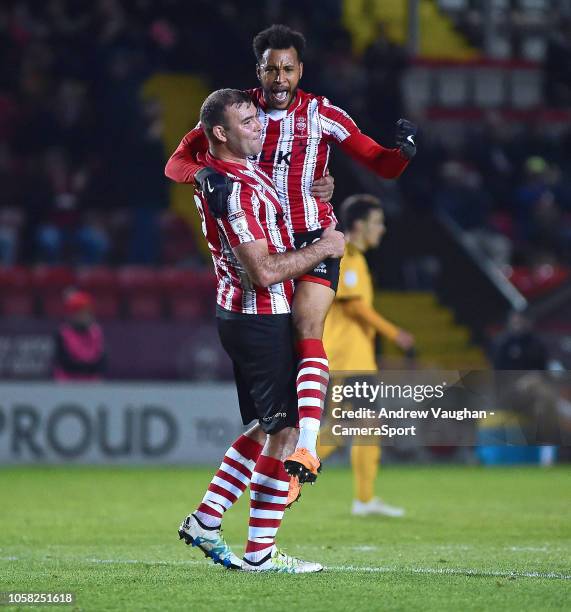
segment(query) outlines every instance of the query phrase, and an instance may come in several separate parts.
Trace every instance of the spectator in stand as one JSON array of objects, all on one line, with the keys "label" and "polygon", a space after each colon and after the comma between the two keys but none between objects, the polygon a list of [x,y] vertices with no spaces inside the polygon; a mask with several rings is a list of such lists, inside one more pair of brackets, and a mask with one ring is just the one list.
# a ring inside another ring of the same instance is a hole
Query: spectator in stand
[{"label": "spectator in stand", "polygon": [[82,207],[82,197],[89,180],[89,173],[86,167],[72,167],[63,149],[50,149],[45,157],[45,185],[44,200],[38,203],[40,208],[31,220],[33,222],[38,218],[44,218],[38,224],[35,234],[38,257],[41,261],[51,264],[56,264],[66,261],[88,265],[95,265],[103,262],[109,249],[109,243],[104,228],[92,219]]},{"label": "spectator in stand", "polygon": [[[327,48],[323,50],[321,61],[322,69],[318,77],[320,90],[326,96],[336,105],[351,109],[351,115],[359,119],[366,115],[366,97],[367,71],[359,61],[353,56],[351,48],[351,38],[349,32],[341,27],[332,30],[329,34],[330,43]],[[392,121],[390,137],[393,136],[395,120]]]},{"label": "spectator in stand", "polygon": [[402,75],[409,62],[407,51],[403,47],[392,42],[387,36],[384,24],[380,21],[377,25],[377,32],[375,40],[368,46],[364,53],[363,62],[367,70],[366,80],[367,86],[368,114],[371,121],[372,133],[380,137],[386,138],[392,132],[395,121],[401,116],[404,105],[401,86]]},{"label": "spectator in stand", "polygon": [[96,381],[102,379],[105,371],[106,357],[104,342],[103,331],[94,318],[93,311],[93,303],[90,295],[81,291],[72,290],[64,296],[67,319],[58,330],[56,337],[56,348],[53,371],[54,379],[61,382],[80,381]]},{"label": "spectator in stand", "polygon": [[477,167],[482,177],[486,177],[487,186],[491,195],[494,199],[495,207],[506,208],[511,200],[512,192],[516,171],[514,160],[514,126],[503,119],[500,113],[490,111],[486,115],[483,123],[474,127],[470,127],[466,136],[471,140],[471,145],[468,149],[468,157]]},{"label": "spectator in stand", "polygon": [[[95,2],[3,0],[0,9],[0,209],[19,209],[20,218],[0,210],[0,259],[6,263],[58,262],[89,263],[155,263],[159,261],[157,218],[166,205],[166,192],[162,177],[163,157],[160,118],[152,103],[141,110],[139,95],[143,81],[156,71],[200,73],[213,89],[228,85],[228,73],[237,87],[251,87],[250,39],[263,23],[286,21],[315,37],[306,61],[318,69],[306,70],[306,89],[329,93],[333,102],[347,107],[366,131],[382,140],[393,138],[393,125],[402,108],[401,77],[410,60],[405,49],[391,41],[381,23],[374,39],[359,59],[353,54],[351,37],[343,26],[342,7],[338,0],[269,2],[262,11],[244,13],[238,0],[213,3],[206,0],[155,2],[148,0],[99,0]],[[478,189],[467,189],[471,201],[475,191],[491,195],[498,228],[514,240],[515,260],[525,263],[537,257],[534,247],[544,259],[571,261],[571,136],[554,139],[552,126],[538,115],[520,130],[502,116],[490,114],[484,127],[474,123],[457,130],[458,138],[424,120],[423,150],[409,178],[397,185],[406,205],[424,213],[435,202],[425,194],[450,189],[438,181],[441,162],[458,158],[474,165],[480,177]],[[571,21],[554,12],[544,67],[547,105],[571,106]],[[556,186],[547,176],[546,187],[529,203],[530,174],[521,170],[532,155],[562,169]],[[481,42],[479,11],[461,10],[456,15],[476,44]],[[333,158],[339,197],[354,178],[350,167]],[[482,211],[453,210],[473,226],[473,215],[484,217],[484,227],[490,226],[489,196]],[[211,32],[217,32],[218,53],[210,53]]]},{"label": "spectator in stand", "polygon": [[[123,164],[125,172],[123,179],[126,193],[133,210],[133,225],[130,246],[130,262],[136,264],[158,264],[161,247],[161,238],[159,230],[159,221],[160,213],[168,208],[168,185],[163,172],[157,173],[155,169],[165,164],[165,157],[162,139],[162,112],[159,102],[155,100],[146,100],[141,103],[138,123],[133,131],[132,140],[128,156]],[[144,182],[140,177],[145,177]]]},{"label": "spectator in stand", "polygon": [[[541,444],[545,446],[560,438],[560,415],[558,411],[562,398],[552,380],[545,374],[549,366],[549,356],[546,346],[533,328],[532,320],[524,313],[515,311],[509,314],[506,330],[497,340],[492,356],[494,368],[503,372],[496,377],[497,404],[504,410],[511,410],[520,417],[519,424],[530,444]],[[552,461],[555,451],[555,446],[547,451]]]},{"label": "spectator in stand", "polygon": [[491,226],[489,218],[492,207],[492,201],[490,196],[484,188],[482,178],[475,168],[468,167],[458,161],[448,161],[442,167],[442,182],[434,197],[435,209],[452,219],[466,234],[481,252],[485,254],[498,265],[505,265],[509,263],[511,246],[508,239],[494,230]]},{"label": "spectator in stand", "polygon": [[546,370],[548,361],[548,355],[544,343],[534,331],[531,319],[523,313],[514,311],[509,315],[505,332],[499,337],[494,348],[492,357],[495,370]]},{"label": "spectator in stand", "polygon": [[558,15],[557,21],[549,35],[544,63],[545,79],[545,96],[550,106],[557,106],[571,108],[571,17],[562,18]]},{"label": "spectator in stand", "polygon": [[514,197],[516,208],[515,214],[520,239],[533,248],[530,252],[533,259],[541,258],[552,262],[565,257],[568,253],[571,246],[571,223],[565,213],[569,206],[568,186],[562,181],[561,171],[555,164],[548,164],[544,158],[534,156],[527,159],[525,166],[525,182],[517,188]]}]

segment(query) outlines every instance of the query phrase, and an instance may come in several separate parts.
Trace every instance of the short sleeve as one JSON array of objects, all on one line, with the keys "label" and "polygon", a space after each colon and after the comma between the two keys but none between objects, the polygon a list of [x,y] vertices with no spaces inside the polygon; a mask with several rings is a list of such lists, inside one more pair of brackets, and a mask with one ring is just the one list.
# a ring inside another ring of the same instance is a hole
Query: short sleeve
[{"label": "short sleeve", "polygon": [[228,200],[228,211],[226,216],[219,219],[219,223],[222,227],[230,245],[232,248],[245,243],[261,239],[266,239],[266,235],[261,224],[259,215],[260,205],[259,201],[254,191],[248,186],[238,181],[234,181],[232,192]]},{"label": "short sleeve", "polygon": [[331,104],[327,98],[321,98],[319,109],[320,121],[324,136],[336,142],[342,142],[350,136],[356,133],[360,133],[360,130],[349,114],[340,108]]},{"label": "short sleeve", "polygon": [[365,279],[365,272],[359,258],[347,253],[341,260],[340,273],[337,294],[336,298],[340,299],[359,298],[363,297],[363,286]]}]

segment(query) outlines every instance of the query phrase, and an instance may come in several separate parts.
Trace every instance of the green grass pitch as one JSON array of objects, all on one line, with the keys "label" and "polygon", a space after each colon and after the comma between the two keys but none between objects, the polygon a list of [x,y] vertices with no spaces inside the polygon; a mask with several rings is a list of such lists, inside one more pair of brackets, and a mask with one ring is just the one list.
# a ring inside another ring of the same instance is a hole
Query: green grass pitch
[{"label": "green grass pitch", "polygon": [[[388,502],[404,506],[408,511],[405,519],[353,518],[349,515],[352,481],[348,468],[327,468],[314,487],[307,486],[301,502],[286,513],[278,543],[291,554],[324,563],[328,569],[317,575],[255,575],[229,571],[216,566],[178,539],[177,527],[186,513],[194,509],[211,477],[212,469],[200,468],[4,468],[0,470],[0,591],[75,592],[75,610],[305,610],[542,610],[571,609],[571,470],[567,467],[548,468],[390,467],[382,470],[377,490]],[[246,534],[248,504],[245,497],[227,514],[224,527],[227,540],[241,553]]]}]

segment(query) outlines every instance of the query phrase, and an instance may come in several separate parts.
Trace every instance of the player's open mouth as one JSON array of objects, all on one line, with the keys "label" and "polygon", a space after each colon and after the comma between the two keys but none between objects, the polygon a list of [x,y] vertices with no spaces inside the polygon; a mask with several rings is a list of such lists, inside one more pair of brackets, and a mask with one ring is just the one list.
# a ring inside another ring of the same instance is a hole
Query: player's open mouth
[{"label": "player's open mouth", "polygon": [[287,101],[289,95],[289,91],[287,90],[283,90],[279,91],[272,91],[272,96],[275,101],[280,104],[281,104]]}]

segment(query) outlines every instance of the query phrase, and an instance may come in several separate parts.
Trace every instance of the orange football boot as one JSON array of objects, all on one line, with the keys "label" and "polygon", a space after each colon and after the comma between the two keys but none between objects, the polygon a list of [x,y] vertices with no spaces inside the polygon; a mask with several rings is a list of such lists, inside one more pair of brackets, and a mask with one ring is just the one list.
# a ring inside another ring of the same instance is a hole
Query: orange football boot
[{"label": "orange football boot", "polygon": [[318,473],[321,471],[321,461],[315,457],[305,448],[297,448],[294,453],[285,459],[284,464],[286,472],[292,476],[297,476],[300,484],[308,482],[312,483],[316,481]]},{"label": "orange football boot", "polygon": [[288,495],[285,508],[287,509],[291,507],[293,503],[299,500],[301,496],[301,485],[297,476],[291,476],[289,485]]}]

